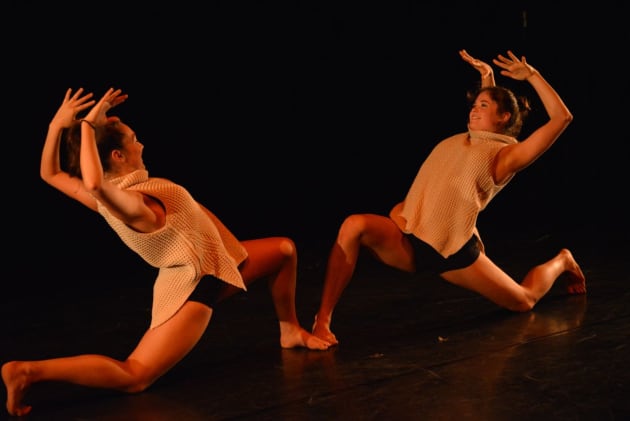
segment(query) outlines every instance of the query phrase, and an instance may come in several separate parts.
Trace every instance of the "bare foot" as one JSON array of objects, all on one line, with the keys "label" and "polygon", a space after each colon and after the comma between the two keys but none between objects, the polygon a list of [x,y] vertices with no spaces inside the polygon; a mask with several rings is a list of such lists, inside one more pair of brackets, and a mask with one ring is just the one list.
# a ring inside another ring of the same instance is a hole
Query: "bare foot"
[{"label": "bare foot", "polygon": [[336,337],[332,332],[329,327],[329,325],[318,321],[317,316],[315,316],[315,320],[312,329],[312,333],[317,337],[333,345],[337,345],[339,343]]},{"label": "bare foot", "polygon": [[1,373],[7,392],[7,396],[6,407],[8,412],[13,416],[22,416],[27,414],[32,410],[32,406],[23,404],[22,401],[30,385],[27,371],[19,361],[6,362],[2,367]]},{"label": "bare foot", "polygon": [[586,293],[585,277],[580,267],[574,258],[571,252],[567,249],[561,249],[560,254],[565,259],[566,273],[568,276],[568,280],[567,291],[571,294],[582,294]]},{"label": "bare foot", "polygon": [[304,347],[313,350],[326,350],[332,345],[328,342],[311,334],[299,326],[285,322],[280,322],[281,337],[280,342],[282,348],[289,348]]}]

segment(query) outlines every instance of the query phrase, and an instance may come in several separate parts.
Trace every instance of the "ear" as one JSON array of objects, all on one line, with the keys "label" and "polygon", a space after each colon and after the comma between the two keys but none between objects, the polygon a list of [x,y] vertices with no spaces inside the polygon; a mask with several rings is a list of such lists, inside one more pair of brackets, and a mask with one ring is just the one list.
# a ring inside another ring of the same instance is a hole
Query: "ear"
[{"label": "ear", "polygon": [[116,162],[124,161],[125,158],[121,150],[117,149],[113,149],[111,153],[111,158]]},{"label": "ear", "polygon": [[511,113],[509,112],[504,112],[501,117],[501,121],[504,125],[508,123],[509,122],[511,117]]}]

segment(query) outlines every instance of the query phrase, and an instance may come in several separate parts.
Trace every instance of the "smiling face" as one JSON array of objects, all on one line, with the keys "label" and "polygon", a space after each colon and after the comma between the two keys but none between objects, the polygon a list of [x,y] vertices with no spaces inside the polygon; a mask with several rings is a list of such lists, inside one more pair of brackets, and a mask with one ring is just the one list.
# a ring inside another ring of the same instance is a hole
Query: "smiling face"
[{"label": "smiling face", "polygon": [[499,109],[498,102],[494,101],[488,91],[482,91],[476,98],[469,113],[469,117],[468,126],[470,130],[487,131],[497,133],[502,133],[506,124],[510,119],[510,112],[500,112]]}]

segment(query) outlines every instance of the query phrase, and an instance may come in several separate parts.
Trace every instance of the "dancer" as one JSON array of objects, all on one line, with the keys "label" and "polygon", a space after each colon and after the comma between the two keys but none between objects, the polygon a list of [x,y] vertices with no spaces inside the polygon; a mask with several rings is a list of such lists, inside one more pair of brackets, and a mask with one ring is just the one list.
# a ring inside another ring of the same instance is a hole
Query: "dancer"
[{"label": "dancer", "polygon": [[[143,146],[132,129],[115,116],[108,116],[107,112],[127,99],[120,89],[110,88],[98,102],[92,99],[94,94],[68,89],[61,106],[50,123],[41,158],[40,175],[44,181],[92,210],[100,213],[126,245],[159,270],[154,286],[151,322],[149,328],[126,360],[120,361],[101,355],[84,355],[35,361],[11,361],[2,365],[2,378],[7,390],[6,408],[11,415],[21,416],[29,413],[32,407],[25,402],[27,391],[36,383],[46,381],[66,382],[94,388],[107,388],[130,393],[144,391],[189,353],[205,332],[216,304],[240,291],[257,279],[266,278],[279,321],[280,343],[281,348],[303,347],[314,350],[326,350],[330,344],[303,329],[298,322],[295,304],[297,265],[297,247],[289,237],[276,237],[239,241],[219,220],[216,216],[193,198],[184,187],[162,178],[149,177],[142,158]],[[68,154],[63,170],[60,152],[65,131]],[[92,107],[83,119],[76,120],[77,114]]]},{"label": "dancer", "polygon": [[500,306],[509,310],[522,312],[531,310],[563,273],[568,274],[568,293],[586,293],[585,277],[570,251],[562,248],[551,260],[533,267],[520,283],[509,276],[486,255],[476,224],[478,215],[515,175],[540,157],[558,138],[574,118],[557,93],[536,69],[511,51],[494,59],[493,63],[501,69],[501,75],[520,81],[528,81],[541,99],[549,119],[522,141],[516,140],[529,109],[527,101],[505,88],[496,86],[492,66],[469,55],[465,50],[460,50],[460,57],[481,73],[481,87],[474,98],[468,120],[468,131],[451,136],[437,144],[421,166],[404,200],[393,207],[388,216],[372,214],[355,214],[345,217],[329,255],[320,306],[311,330],[315,335],[332,344],[337,344],[338,340],[331,330],[332,314],[344,290],[352,278],[360,251],[364,248],[384,264],[411,273],[421,269],[431,270],[449,282],[478,293]]}]

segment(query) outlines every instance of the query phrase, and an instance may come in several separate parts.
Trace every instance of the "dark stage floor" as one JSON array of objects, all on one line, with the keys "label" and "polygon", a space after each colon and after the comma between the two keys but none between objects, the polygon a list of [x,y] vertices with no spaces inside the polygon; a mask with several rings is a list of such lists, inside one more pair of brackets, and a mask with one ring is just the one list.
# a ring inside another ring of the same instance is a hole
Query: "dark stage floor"
[{"label": "dark stage floor", "polygon": [[[310,420],[630,420],[630,296],[626,266],[628,254],[611,244],[567,241],[587,276],[588,294],[583,296],[565,296],[560,282],[529,314],[514,314],[501,310],[479,297],[430,276],[401,274],[364,259],[337,309],[333,328],[341,343],[330,351],[280,350],[273,309],[264,284],[254,284],[249,293],[234,298],[218,309],[200,345],[179,365],[143,394],[128,395],[48,383],[32,389],[28,401],[35,406],[28,420]],[[1,350],[2,361],[96,352],[122,358],[134,345],[148,322],[150,279],[132,282],[132,288],[118,281],[94,286],[88,279],[81,288],[43,288],[36,296],[25,287],[19,294],[2,296],[1,315],[5,333]],[[526,239],[512,244],[494,244],[485,239],[489,254],[510,273],[519,278],[530,265],[548,258],[558,250],[554,238]],[[323,253],[304,253],[301,262],[297,302],[302,325],[310,326],[319,298],[323,269]]]}]

